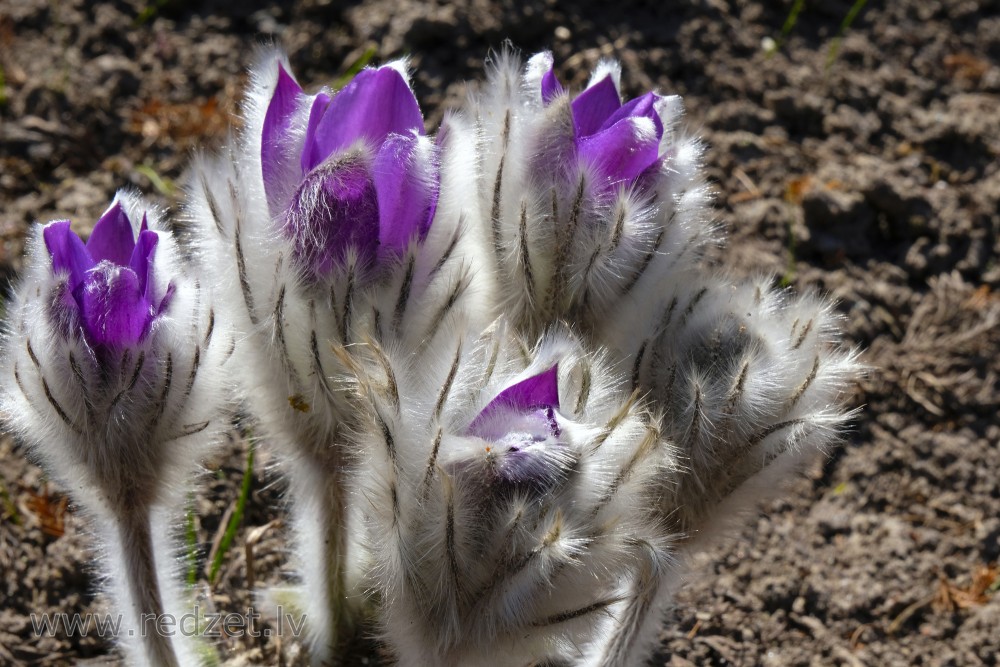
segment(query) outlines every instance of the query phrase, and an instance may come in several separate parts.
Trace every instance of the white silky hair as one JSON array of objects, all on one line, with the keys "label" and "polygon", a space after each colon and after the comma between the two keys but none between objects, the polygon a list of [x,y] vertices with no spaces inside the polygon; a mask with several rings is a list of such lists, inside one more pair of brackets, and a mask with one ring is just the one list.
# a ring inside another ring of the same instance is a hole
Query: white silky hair
[{"label": "white silky hair", "polygon": [[[673,565],[669,538],[648,508],[659,479],[675,463],[673,450],[659,435],[659,421],[644,411],[636,398],[620,392],[621,381],[609,370],[602,355],[585,352],[578,339],[556,330],[531,348],[514,333],[514,327],[501,319],[480,335],[452,336],[452,349],[416,357],[372,344],[367,359],[356,356],[356,379],[365,419],[356,437],[360,465],[356,492],[371,558],[370,585],[380,604],[381,635],[400,665],[472,665],[545,663],[611,665],[634,653],[635,627],[644,623],[647,603]],[[486,480],[504,447],[469,434],[468,427],[482,409],[507,387],[553,367],[558,364],[560,446],[561,473],[549,488],[498,489]]]},{"label": "white silky hair", "polygon": [[610,59],[602,58],[595,67],[591,74],[587,87],[587,89],[602,81],[609,76],[610,76],[616,90],[620,97],[621,83],[621,65],[616,60]]},{"label": "white silky hair", "polygon": [[54,273],[40,224],[34,228],[28,246],[26,268],[9,302],[0,357],[0,373],[4,378],[0,401],[7,425],[49,473],[61,482],[83,509],[103,554],[105,588],[126,619],[118,639],[131,664],[197,664],[203,649],[194,639],[143,638],[139,630],[139,613],[185,613],[188,602],[175,584],[178,551],[174,526],[179,525],[176,508],[183,507],[191,479],[199,472],[199,462],[230,427],[229,377],[226,368],[230,335],[214,313],[214,291],[190,275],[159,212],[131,192],[121,191],[116,198],[126,212],[137,236],[144,215],[158,239],[153,260],[154,308],[170,290],[169,303],[142,341],[126,350],[98,358],[84,338],[79,322],[56,321],[65,293],[66,276]]},{"label": "white silky hair", "polygon": [[854,414],[841,407],[852,384],[863,370],[856,351],[839,344],[839,319],[829,302],[812,293],[796,296],[773,287],[775,281],[767,275],[740,281],[710,271],[693,271],[677,278],[650,304],[628,308],[622,316],[629,324],[631,334],[610,325],[601,332],[602,339],[633,366],[632,380],[665,415],[665,431],[685,456],[685,465],[664,494],[664,510],[693,541],[731,528],[731,509],[740,504],[749,508],[781,491],[780,479],[836,442]]}]

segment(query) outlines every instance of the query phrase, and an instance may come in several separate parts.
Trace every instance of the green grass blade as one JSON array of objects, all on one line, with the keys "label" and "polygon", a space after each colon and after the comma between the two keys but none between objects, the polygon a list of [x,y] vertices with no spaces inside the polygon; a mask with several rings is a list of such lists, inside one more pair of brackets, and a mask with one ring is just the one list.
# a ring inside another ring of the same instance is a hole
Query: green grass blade
[{"label": "green grass blade", "polygon": [[253,475],[254,446],[251,442],[248,450],[246,466],[242,481],[240,493],[237,504],[224,533],[211,565],[209,580],[210,584],[214,584],[226,554],[230,547],[240,526],[251,488]]},{"label": "green grass blade", "polygon": [[185,518],[185,547],[187,563],[187,567],[186,580],[189,587],[193,587],[197,581],[197,554],[198,550],[194,503],[194,495],[190,494],[188,500],[188,506]]},{"label": "green grass blade", "polygon": [[146,163],[135,167],[136,171],[148,178],[155,189],[161,194],[167,197],[173,197],[176,191],[176,185],[170,179],[160,176],[150,164]]},{"label": "green grass blade", "polygon": [[794,28],[797,23],[799,15],[805,4],[805,0],[795,0],[790,12],[783,25],[781,33],[782,37],[782,42],[786,36],[787,37]]},{"label": "green grass blade", "polygon": [[376,54],[377,50],[374,46],[370,46],[350,65],[346,72],[334,81],[333,86],[333,90],[340,90],[350,82],[372,59]]},{"label": "green grass blade", "polygon": [[3,67],[0,64],[0,107],[6,106],[7,101],[5,74]]},{"label": "green grass blade", "polygon": [[771,57],[781,49],[789,35],[797,23],[799,15],[804,7],[806,0],[795,0],[789,13],[784,22],[777,40],[772,39],[768,37],[762,44],[766,44],[765,48],[765,52],[767,59]]},{"label": "green grass blade", "polygon": [[169,0],[151,0],[135,18],[133,22],[134,27],[138,27],[148,22],[152,19],[159,13],[160,9],[164,8],[167,4]]},{"label": "green grass blade", "polygon": [[2,479],[0,479],[0,500],[2,500],[4,511],[8,514],[15,525],[21,525],[21,518],[19,513],[9,494],[7,489]]},{"label": "green grass blade", "polygon": [[838,34],[832,41],[827,58],[826,67],[829,68],[835,60],[839,52],[841,42],[844,35],[866,4],[868,0],[856,0],[842,22]]}]

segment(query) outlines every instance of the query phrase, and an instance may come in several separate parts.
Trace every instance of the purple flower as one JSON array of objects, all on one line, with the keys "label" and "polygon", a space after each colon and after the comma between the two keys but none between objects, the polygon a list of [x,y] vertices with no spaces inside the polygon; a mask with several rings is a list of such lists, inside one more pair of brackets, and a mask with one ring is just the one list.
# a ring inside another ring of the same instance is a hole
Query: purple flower
[{"label": "purple flower", "polygon": [[561,430],[555,414],[559,408],[558,385],[558,364],[505,389],[478,414],[469,427],[468,434],[490,441],[486,450],[497,458],[493,469],[500,481],[515,484],[524,484],[544,489],[550,487],[571,459],[567,450],[559,440]]},{"label": "purple flower", "polygon": [[[665,129],[657,109],[661,96],[651,91],[622,105],[613,77],[609,73],[575,97],[570,104],[574,131],[574,143],[578,159],[591,166],[597,177],[608,186],[620,184],[633,184],[643,175],[657,170],[660,165],[659,145]],[[565,91],[553,72],[550,64],[540,83],[543,104],[548,105]]]},{"label": "purple flower", "polygon": [[168,305],[171,289],[158,301],[154,295],[154,257],[158,240],[156,232],[148,230],[145,215],[137,239],[133,234],[133,226],[120,203],[116,201],[96,224],[86,245],[71,229],[69,220],[49,223],[43,230],[44,241],[51,257],[53,273],[66,275],[66,286],[60,304],[67,312],[60,313],[75,327],[80,326],[89,344],[98,350],[135,346],[148,334],[153,321]]},{"label": "purple flower", "polygon": [[[291,238],[300,264],[317,280],[328,275],[335,265],[342,263],[350,248],[365,262],[383,253],[400,255],[413,238],[424,239],[433,217],[438,193],[437,173],[430,144],[424,136],[423,121],[419,106],[405,78],[392,66],[362,70],[345,88],[333,95],[323,92],[308,97],[279,63],[278,80],[267,109],[262,130],[261,159],[265,190],[271,214],[282,221],[285,233]],[[309,107],[301,149],[294,139],[295,116]]]}]

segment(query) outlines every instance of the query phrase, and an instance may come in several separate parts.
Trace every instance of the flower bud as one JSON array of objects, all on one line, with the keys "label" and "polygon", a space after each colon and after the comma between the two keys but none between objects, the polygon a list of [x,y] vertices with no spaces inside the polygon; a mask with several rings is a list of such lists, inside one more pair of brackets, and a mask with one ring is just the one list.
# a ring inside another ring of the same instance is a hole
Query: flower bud
[{"label": "flower bud", "polygon": [[84,509],[106,550],[111,593],[127,619],[120,637],[131,664],[182,665],[198,650],[186,640],[146,635],[139,630],[139,614],[162,614],[174,595],[170,530],[174,509],[182,504],[187,484],[207,446],[229,427],[228,387],[223,370],[234,340],[216,322],[210,293],[184,272],[174,241],[154,212],[129,193],[120,193],[84,244],[65,220],[36,228],[29,246],[26,268],[8,308],[0,356],[0,401],[8,426]]},{"label": "flower bud", "polygon": [[531,351],[500,321],[479,338],[463,337],[448,354],[417,360],[370,346],[371,358],[356,367],[360,397],[358,495],[368,501],[358,505],[371,558],[370,585],[379,591],[383,637],[402,665],[491,665],[501,653],[510,664],[624,664],[614,658],[643,651],[633,644],[636,626],[658,623],[643,600],[658,597],[670,561],[669,536],[661,532],[653,498],[664,472],[675,464],[673,451],[659,436],[659,424],[632,398],[616,391],[618,381],[598,356],[586,354],[578,342],[563,334],[552,334]]},{"label": "flower bud", "polygon": [[[617,72],[606,67],[596,73],[592,84],[572,100],[570,107],[573,129],[573,141],[576,159],[592,169],[601,190],[609,191],[615,187],[632,185],[643,175],[657,170],[666,156],[661,156],[659,150],[664,131],[661,115],[667,115],[670,100],[651,91],[622,105],[618,91]],[[563,93],[563,88],[553,73],[551,55],[542,54],[549,66],[541,81],[542,102],[547,106]]]},{"label": "flower bud", "polygon": [[87,243],[83,244],[75,233],[71,231],[69,221],[53,222],[44,228],[43,235],[46,248],[50,254],[54,273],[65,275],[64,292],[57,300],[66,309],[55,316],[67,327],[63,333],[68,335],[74,329],[81,330],[87,342],[102,354],[136,345],[147,335],[153,322],[167,308],[174,286],[168,283],[161,296],[156,294],[154,259],[159,238],[155,232],[149,230],[144,216],[137,238],[120,201],[116,200],[112,206],[97,222]]},{"label": "flower bud", "polygon": [[673,478],[664,480],[663,511],[677,530],[696,542],[722,533],[741,515],[731,512],[732,507],[748,507],[781,491],[781,480],[836,442],[855,412],[843,407],[850,387],[863,371],[856,352],[840,344],[839,320],[830,303],[813,294],[795,295],[774,288],[772,279],[732,280],[707,271],[691,272],[686,279],[667,286],[655,298],[623,308],[618,315],[628,328],[607,324],[597,335],[632,367],[632,382],[664,416],[665,433],[682,451],[688,465]]},{"label": "flower bud", "polygon": [[[463,221],[464,193],[472,188],[471,130],[463,123],[446,121],[435,141],[425,136],[421,113],[407,81],[403,62],[361,71],[343,90],[306,95],[291,76],[282,56],[270,51],[253,71],[243,134],[219,157],[199,160],[193,172],[190,207],[202,266],[226,294],[224,316],[243,333],[235,355],[243,398],[260,425],[256,432],[275,449],[289,483],[309,646],[317,663],[331,660],[349,628],[360,596],[347,593],[357,582],[347,570],[362,557],[348,554],[346,479],[349,470],[345,435],[354,428],[355,412],[342,386],[344,363],[332,350],[373,340],[414,349],[451,336],[452,322],[482,319],[491,312],[492,301],[481,298],[489,274],[473,272],[464,259],[475,235]],[[439,180],[451,194],[439,199]]]},{"label": "flower bud", "polygon": [[655,286],[692,264],[715,235],[710,220],[708,192],[699,173],[700,143],[683,135],[677,127],[683,109],[679,98],[650,92],[622,104],[619,89],[620,72],[616,63],[600,63],[585,90],[572,97],[555,76],[550,52],[532,56],[523,72],[516,58],[504,53],[495,65],[482,94],[471,101],[467,112],[480,123],[480,179],[479,220],[492,234],[493,262],[506,285],[502,310],[512,314],[519,329],[536,337],[551,321],[566,319],[586,331],[609,317],[617,305],[647,285]]},{"label": "flower bud", "polygon": [[[264,118],[261,140],[261,162],[268,207],[274,217],[283,220],[283,230],[292,240],[295,257],[307,273],[318,279],[328,276],[334,265],[343,265],[349,248],[358,254],[364,264],[380,256],[401,256],[412,239],[424,240],[433,218],[438,194],[438,177],[434,145],[424,136],[423,119],[400,62],[374,69],[364,69],[336,95],[325,91],[307,97],[280,63],[276,85]],[[305,136],[297,137],[293,130],[305,120]]]}]

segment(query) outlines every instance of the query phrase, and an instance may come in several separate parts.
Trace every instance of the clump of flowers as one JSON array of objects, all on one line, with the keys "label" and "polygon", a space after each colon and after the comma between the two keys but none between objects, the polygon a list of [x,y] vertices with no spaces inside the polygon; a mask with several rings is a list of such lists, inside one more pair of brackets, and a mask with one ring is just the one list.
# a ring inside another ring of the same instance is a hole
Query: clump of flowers
[{"label": "clump of flowers", "polygon": [[[832,444],[852,414],[843,407],[845,393],[860,371],[856,353],[840,345],[833,308],[817,295],[794,296],[775,288],[773,279],[734,280],[700,262],[705,246],[719,243],[700,166],[701,144],[681,130],[681,100],[652,91],[623,102],[616,63],[599,63],[585,89],[574,94],[557,79],[551,54],[539,53],[525,64],[508,52],[496,59],[482,88],[429,137],[403,61],[364,70],[342,89],[305,93],[281,53],[265,52],[253,70],[242,130],[220,154],[195,158],[186,213],[192,233],[192,264],[180,262],[170,236],[129,197],[114,204],[84,244],[63,221],[39,230],[7,324],[0,369],[8,379],[3,399],[12,426],[68,484],[84,468],[81,502],[133,529],[120,533],[128,584],[142,610],[162,607],[155,584],[172,578],[152,565],[148,517],[191,475],[190,467],[224,425],[220,419],[226,366],[236,375],[233,397],[255,420],[254,432],[281,462],[292,503],[299,605],[306,615],[313,664],[336,664],[348,639],[369,623],[400,665],[639,665],[648,659],[688,556],[726,528],[812,454]],[[135,650],[153,665],[188,664],[163,640]]]}]

